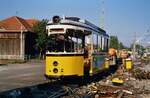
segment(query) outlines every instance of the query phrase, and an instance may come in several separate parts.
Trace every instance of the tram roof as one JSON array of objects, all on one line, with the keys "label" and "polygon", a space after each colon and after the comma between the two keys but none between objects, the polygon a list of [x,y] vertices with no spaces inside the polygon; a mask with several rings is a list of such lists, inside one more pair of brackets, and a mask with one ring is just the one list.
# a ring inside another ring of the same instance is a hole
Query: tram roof
[{"label": "tram roof", "polygon": [[107,32],[106,31],[102,29],[97,26],[86,20],[81,19],[77,17],[63,17],[62,19],[61,17],[59,23],[54,23],[53,20],[50,20],[47,25],[47,26],[56,25],[69,25],[78,27],[87,29],[91,31],[94,31],[98,33],[102,33],[102,35],[107,36],[109,35],[105,33]]}]

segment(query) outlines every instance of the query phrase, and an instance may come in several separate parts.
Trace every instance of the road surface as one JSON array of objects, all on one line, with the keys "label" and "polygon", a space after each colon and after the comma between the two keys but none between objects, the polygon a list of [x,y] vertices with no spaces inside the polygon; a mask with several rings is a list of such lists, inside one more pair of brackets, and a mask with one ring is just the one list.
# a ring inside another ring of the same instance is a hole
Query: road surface
[{"label": "road surface", "polygon": [[13,89],[18,88],[29,86],[30,86],[46,82],[45,78],[44,77],[45,64],[44,61],[39,61],[41,62],[37,61],[39,62],[34,63],[36,62],[29,62],[21,64],[11,64],[0,66],[0,92],[9,90]]}]

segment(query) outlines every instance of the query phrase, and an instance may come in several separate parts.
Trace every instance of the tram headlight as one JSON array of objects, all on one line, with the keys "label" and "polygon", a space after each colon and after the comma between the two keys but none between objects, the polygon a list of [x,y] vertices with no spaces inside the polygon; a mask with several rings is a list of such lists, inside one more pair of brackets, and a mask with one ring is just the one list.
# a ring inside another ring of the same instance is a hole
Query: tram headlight
[{"label": "tram headlight", "polygon": [[57,60],[56,62],[55,60],[53,63],[53,66],[57,66],[58,64]]},{"label": "tram headlight", "polygon": [[58,73],[58,69],[56,68],[54,68],[53,71],[54,73]]},{"label": "tram headlight", "polygon": [[57,23],[56,24],[60,22],[60,17],[58,16],[54,16],[52,19],[53,23]]}]

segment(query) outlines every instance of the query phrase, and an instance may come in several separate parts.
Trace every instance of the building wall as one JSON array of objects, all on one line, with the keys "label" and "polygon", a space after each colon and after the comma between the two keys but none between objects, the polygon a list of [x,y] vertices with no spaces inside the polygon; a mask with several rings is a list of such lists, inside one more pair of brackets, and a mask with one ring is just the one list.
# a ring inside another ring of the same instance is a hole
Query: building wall
[{"label": "building wall", "polygon": [[11,33],[13,32],[8,33],[4,32],[0,32],[0,59],[20,59],[20,33],[15,32]]},{"label": "building wall", "polygon": [[[32,56],[33,58],[36,54],[37,56],[37,52],[35,48],[35,43],[36,33],[28,32],[23,32],[22,35],[23,33],[22,38],[22,48],[21,47],[21,36],[20,34],[22,33],[18,32],[0,32],[0,59],[25,59],[25,58],[30,56],[30,57]],[[22,50],[21,52],[21,48]]]}]

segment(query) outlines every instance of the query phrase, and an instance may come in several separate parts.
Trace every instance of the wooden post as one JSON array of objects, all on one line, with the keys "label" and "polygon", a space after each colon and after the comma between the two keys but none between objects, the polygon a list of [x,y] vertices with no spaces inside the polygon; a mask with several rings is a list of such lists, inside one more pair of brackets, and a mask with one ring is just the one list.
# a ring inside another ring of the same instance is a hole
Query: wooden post
[{"label": "wooden post", "polygon": [[24,42],[23,29],[21,24],[21,28],[20,39],[20,59],[23,60],[24,60]]}]

